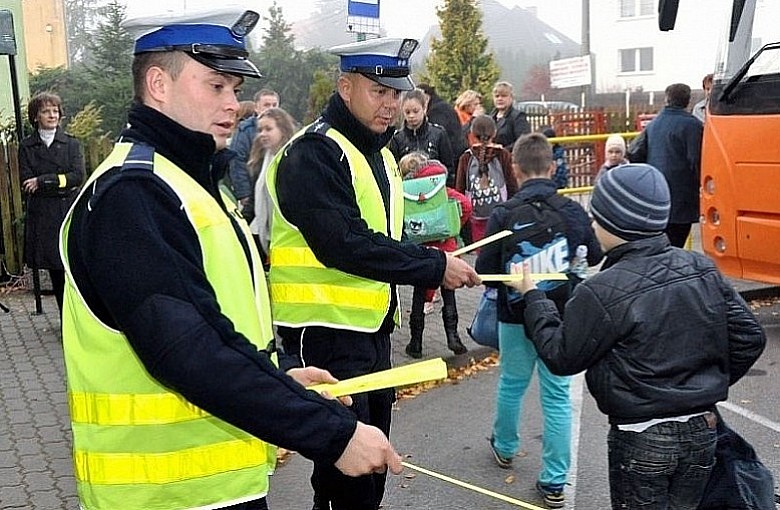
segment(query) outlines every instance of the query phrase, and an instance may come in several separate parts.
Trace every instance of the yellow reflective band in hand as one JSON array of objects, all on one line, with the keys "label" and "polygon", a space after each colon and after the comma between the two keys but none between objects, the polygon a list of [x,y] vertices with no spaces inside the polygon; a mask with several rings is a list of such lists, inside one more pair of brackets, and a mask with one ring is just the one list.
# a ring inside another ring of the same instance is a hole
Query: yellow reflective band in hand
[{"label": "yellow reflective band in hand", "polygon": [[364,375],[330,384],[318,384],[307,388],[320,393],[326,390],[332,397],[339,397],[383,389],[406,386],[423,382],[446,379],[447,375],[447,369],[446,364],[441,358],[437,358],[370,374]]},{"label": "yellow reflective band in hand", "polygon": [[408,468],[430,476],[479,493],[505,502],[531,510],[544,510],[543,508],[529,503],[473,485],[427,469],[416,466],[407,462],[402,462],[403,466]]},{"label": "yellow reflective band in hand", "polygon": [[[496,281],[500,282],[519,281],[523,279],[523,273],[518,273],[516,274],[491,274],[479,275],[479,278],[483,281]],[[563,273],[531,273],[531,277],[534,281],[557,280],[567,280],[568,278],[567,274]]]},{"label": "yellow reflective band in hand", "polygon": [[492,235],[484,238],[476,242],[458,249],[450,253],[456,257],[493,242],[497,240],[501,239],[512,234],[512,231],[508,230],[503,230]]}]

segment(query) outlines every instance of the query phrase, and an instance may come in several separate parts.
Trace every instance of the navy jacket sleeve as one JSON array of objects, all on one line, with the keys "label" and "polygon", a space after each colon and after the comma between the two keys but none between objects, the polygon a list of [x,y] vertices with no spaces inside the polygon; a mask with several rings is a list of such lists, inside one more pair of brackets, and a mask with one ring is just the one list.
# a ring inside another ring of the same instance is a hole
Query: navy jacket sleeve
[{"label": "navy jacket sleeve", "polygon": [[86,291],[85,298],[100,316],[123,331],[137,354],[151,375],[204,410],[264,440],[299,452],[311,459],[332,463],[341,455],[356,427],[355,417],[339,403],[325,400],[305,389],[273,365],[265,351],[259,351],[235,330],[230,320],[221,313],[212,288],[205,276],[200,248],[195,232],[170,189],[147,172],[125,172],[121,183],[104,189],[101,198],[91,202],[91,210],[75,217],[69,249],[75,264],[74,275]]},{"label": "navy jacket sleeve", "polygon": [[540,290],[531,290],[524,295],[526,306],[524,314],[526,331],[535,346],[539,356],[552,373],[559,375],[572,375],[585,370],[595,363],[610,351],[617,338],[609,333],[615,329],[614,322],[587,285],[581,285],[576,287],[570,299],[566,304],[567,321],[563,322],[554,302],[546,298],[545,293]]},{"label": "navy jacket sleeve", "polygon": [[338,145],[320,135],[312,134],[297,140],[280,163],[276,180],[276,188],[280,209],[284,217],[298,228],[319,261],[326,266],[335,268],[350,274],[388,283],[417,285],[432,289],[441,285],[446,265],[446,256],[442,251],[410,243],[397,241],[379,232],[372,231],[361,217],[354,191],[347,162]]},{"label": "navy jacket sleeve", "polygon": [[251,148],[256,132],[256,128],[254,124],[246,124],[242,123],[231,141],[230,148],[237,154],[231,161],[229,171],[228,169],[230,180],[237,200],[242,200],[253,195],[253,191],[247,167],[247,163],[249,159]]},{"label": "navy jacket sleeve", "polygon": [[766,342],[765,332],[741,296],[728,284],[724,280],[723,289],[727,305],[727,318],[729,345],[729,368],[730,384],[733,384],[743,377],[759,357],[765,348]]}]

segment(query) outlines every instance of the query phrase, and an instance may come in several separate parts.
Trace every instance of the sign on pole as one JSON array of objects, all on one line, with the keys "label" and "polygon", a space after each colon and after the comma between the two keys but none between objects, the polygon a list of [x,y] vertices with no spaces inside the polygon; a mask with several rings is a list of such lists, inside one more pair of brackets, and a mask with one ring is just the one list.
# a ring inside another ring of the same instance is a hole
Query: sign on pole
[{"label": "sign on pole", "polygon": [[17,48],[14,31],[13,16],[12,12],[9,10],[0,10],[0,55],[17,55]]},{"label": "sign on pole", "polygon": [[347,31],[354,33],[380,35],[380,24],[379,20],[380,4],[380,0],[348,0],[348,8]]},{"label": "sign on pole", "polygon": [[589,55],[583,56],[551,61],[549,65],[550,69],[550,80],[552,88],[562,88],[589,85],[591,84],[591,60]]}]

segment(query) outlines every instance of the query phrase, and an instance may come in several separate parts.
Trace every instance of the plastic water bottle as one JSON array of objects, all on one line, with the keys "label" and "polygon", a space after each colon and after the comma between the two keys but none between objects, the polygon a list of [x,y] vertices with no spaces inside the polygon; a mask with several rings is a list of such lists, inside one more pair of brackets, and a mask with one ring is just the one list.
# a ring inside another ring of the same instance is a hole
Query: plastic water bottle
[{"label": "plastic water bottle", "polygon": [[570,263],[570,272],[579,278],[584,280],[587,276],[588,268],[587,254],[588,256],[588,249],[586,245],[578,245],[575,252],[575,256]]}]

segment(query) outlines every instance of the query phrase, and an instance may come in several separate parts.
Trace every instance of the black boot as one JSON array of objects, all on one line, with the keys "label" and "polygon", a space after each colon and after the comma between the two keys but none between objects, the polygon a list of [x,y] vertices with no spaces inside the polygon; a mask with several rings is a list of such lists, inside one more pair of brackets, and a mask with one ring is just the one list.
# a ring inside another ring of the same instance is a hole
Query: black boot
[{"label": "black boot", "polygon": [[443,323],[447,340],[447,347],[456,354],[462,354],[468,351],[467,349],[462,343],[458,333],[458,316],[457,309],[453,307],[448,307],[445,305],[442,310]]},{"label": "black boot", "polygon": [[420,313],[421,314],[412,314],[409,319],[410,341],[405,349],[406,354],[413,358],[418,359],[422,358],[422,336],[424,328],[424,314]]}]

